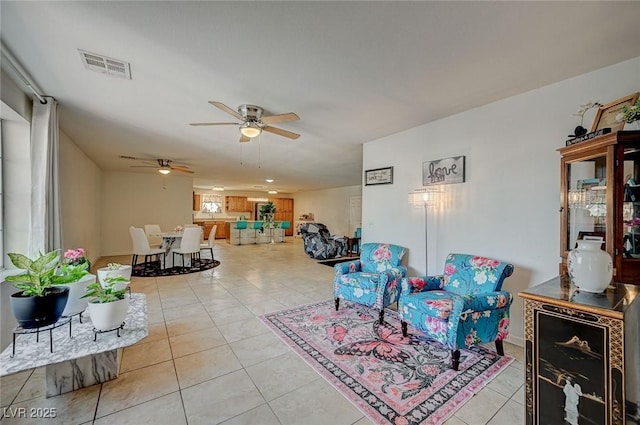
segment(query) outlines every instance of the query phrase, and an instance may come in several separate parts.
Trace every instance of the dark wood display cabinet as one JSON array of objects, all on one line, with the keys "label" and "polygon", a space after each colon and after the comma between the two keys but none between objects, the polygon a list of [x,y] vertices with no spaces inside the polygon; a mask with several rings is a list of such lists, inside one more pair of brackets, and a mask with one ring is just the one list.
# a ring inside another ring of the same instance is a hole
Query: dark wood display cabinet
[{"label": "dark wood display cabinet", "polygon": [[639,340],[640,310],[640,286],[618,283],[613,283],[602,295],[577,291],[567,276],[560,276],[518,294],[524,299],[524,326],[526,366],[525,373],[525,404],[527,425],[569,424],[574,425],[605,425],[640,424],[640,344]]},{"label": "dark wood display cabinet", "polygon": [[577,239],[594,238],[602,238],[603,248],[612,256],[614,267],[614,280],[632,284],[640,284],[640,131],[618,131],[558,149],[561,155],[561,225],[560,250],[562,257],[559,274],[564,275],[567,271],[566,264],[568,252],[576,247]]}]

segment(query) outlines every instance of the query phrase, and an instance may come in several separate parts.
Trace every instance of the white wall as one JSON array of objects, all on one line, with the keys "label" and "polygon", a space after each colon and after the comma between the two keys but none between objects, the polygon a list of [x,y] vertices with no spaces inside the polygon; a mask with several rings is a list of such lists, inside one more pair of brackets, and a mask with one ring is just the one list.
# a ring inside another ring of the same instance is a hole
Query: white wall
[{"label": "white wall", "polygon": [[360,196],[362,192],[362,186],[358,185],[339,188],[304,192],[294,194],[294,221],[303,214],[313,213],[316,222],[322,223],[326,225],[331,233],[335,235],[340,235],[351,236],[351,232],[349,228],[350,206],[350,198],[353,196]]},{"label": "white wall", "polygon": [[[560,148],[579,121],[573,114],[581,104],[591,101],[606,103],[640,90],[640,57],[619,64],[475,109],[365,144],[363,151],[363,170],[394,165],[394,181],[392,185],[363,186],[363,241],[387,241],[409,248],[408,263],[410,275],[423,274],[425,270],[425,242],[424,211],[408,206],[407,193],[422,186],[422,162],[461,155],[466,155],[466,183],[445,186],[447,201],[441,210],[429,212],[428,228],[429,242],[429,274],[441,274],[447,253],[458,252],[483,255],[514,263],[516,270],[503,287],[514,295],[510,340],[521,345],[523,334],[523,303],[517,295],[520,291],[558,275],[559,251],[559,187],[560,158],[556,149]],[[591,123],[593,116],[585,116],[585,127]]]},{"label": "white wall", "polygon": [[132,250],[132,245],[128,229],[132,225],[140,228],[145,224],[159,224],[162,229],[171,229],[178,225],[192,222],[192,208],[193,178],[173,173],[167,176],[163,176],[158,173],[145,174],[126,172],[104,171],[102,175],[101,197],[102,215],[102,238],[101,251],[103,256],[131,254]]},{"label": "white wall", "polygon": [[60,129],[59,158],[60,166],[59,170],[63,242],[63,249],[71,249],[84,248],[89,259],[92,263],[101,256],[101,198],[100,194],[101,184],[101,171],[95,163],[84,154],[64,132]]}]

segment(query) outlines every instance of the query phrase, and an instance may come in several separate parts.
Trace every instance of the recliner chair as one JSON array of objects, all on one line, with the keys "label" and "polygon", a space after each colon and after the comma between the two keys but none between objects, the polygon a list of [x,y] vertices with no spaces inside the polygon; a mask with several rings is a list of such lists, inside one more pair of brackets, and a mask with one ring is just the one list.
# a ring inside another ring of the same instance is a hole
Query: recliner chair
[{"label": "recliner chair", "polygon": [[341,236],[332,236],[327,227],[321,223],[304,223],[298,226],[304,242],[305,252],[312,258],[322,260],[345,256],[347,249],[347,242],[345,237]]}]

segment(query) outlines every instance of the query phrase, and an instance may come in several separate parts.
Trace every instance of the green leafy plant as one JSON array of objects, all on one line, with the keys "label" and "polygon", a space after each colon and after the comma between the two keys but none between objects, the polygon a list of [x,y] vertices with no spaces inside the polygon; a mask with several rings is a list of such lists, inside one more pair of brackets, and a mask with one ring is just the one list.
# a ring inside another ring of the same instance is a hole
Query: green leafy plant
[{"label": "green leafy plant", "polygon": [[52,283],[54,285],[62,285],[78,281],[83,277],[88,274],[89,263],[86,262],[75,265],[70,263],[61,264],[58,269],[56,274],[53,276]]},{"label": "green leafy plant", "polygon": [[14,286],[23,291],[22,296],[36,296],[41,297],[46,295],[46,291],[55,284],[57,278],[55,274],[60,262],[60,257],[58,251],[54,250],[45,254],[40,253],[40,256],[34,260],[22,254],[16,253],[8,253],[9,258],[15,267],[25,270],[27,272],[22,274],[13,276],[9,276],[5,279],[10,282],[14,282]]},{"label": "green leafy plant", "polygon": [[270,201],[260,207],[260,220],[265,221],[265,228],[273,228],[273,220],[276,210],[275,204],[271,201]]},{"label": "green leafy plant", "polygon": [[117,276],[115,277],[107,277],[105,281],[108,287],[104,288],[99,282],[95,282],[87,286],[87,293],[81,298],[90,298],[89,302],[94,303],[109,303],[124,299],[127,291],[126,287],[119,289],[115,289],[115,284],[122,282],[130,282],[121,276]]},{"label": "green leafy plant", "polygon": [[632,123],[640,119],[640,97],[634,105],[630,106],[626,106],[626,105],[622,107],[622,112],[616,118],[620,117],[619,121],[623,121],[627,123]]}]

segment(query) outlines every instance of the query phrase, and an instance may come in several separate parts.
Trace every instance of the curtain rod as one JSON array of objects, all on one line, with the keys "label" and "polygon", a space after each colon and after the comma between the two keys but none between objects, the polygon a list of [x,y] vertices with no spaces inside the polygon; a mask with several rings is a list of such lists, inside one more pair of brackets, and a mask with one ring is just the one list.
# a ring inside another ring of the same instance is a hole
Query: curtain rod
[{"label": "curtain rod", "polygon": [[26,86],[35,96],[42,104],[46,104],[47,102],[43,95],[39,94],[42,92],[35,82],[31,79],[29,75],[19,62],[0,40],[0,47],[2,55],[7,61],[9,65],[13,68],[17,75],[22,81]]}]

